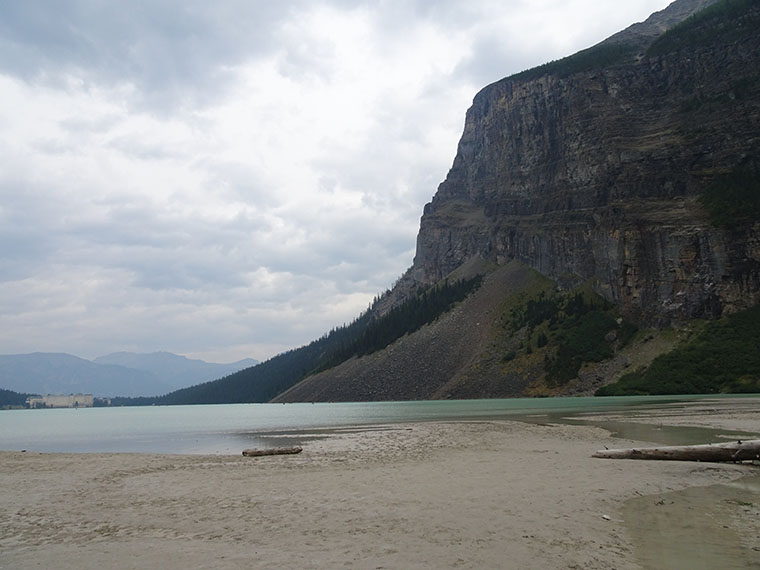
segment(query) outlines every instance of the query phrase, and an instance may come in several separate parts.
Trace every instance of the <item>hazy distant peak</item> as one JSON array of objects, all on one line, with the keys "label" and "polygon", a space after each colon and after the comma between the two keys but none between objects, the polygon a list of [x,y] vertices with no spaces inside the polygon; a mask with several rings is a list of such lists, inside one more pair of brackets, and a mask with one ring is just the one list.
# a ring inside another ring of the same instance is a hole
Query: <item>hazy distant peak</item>
[{"label": "hazy distant peak", "polygon": [[140,353],[121,351],[97,357],[92,361],[99,363],[116,364],[135,367],[135,364],[166,362],[167,363],[198,363],[224,366],[242,364],[250,366],[258,364],[258,360],[247,358],[231,363],[217,363],[209,362],[199,359],[192,359],[183,355],[179,355],[166,351],[158,351],[150,353]]},{"label": "hazy distant peak", "polygon": [[231,363],[212,363],[197,359],[191,359],[184,356],[164,351],[149,353],[117,352],[99,357],[93,360],[99,364],[114,364],[151,373],[163,382],[175,387],[183,387],[223,377],[248,367],[254,366],[260,362],[253,359],[245,359]]},{"label": "hazy distant peak", "polygon": [[167,352],[145,354],[119,352],[99,357],[91,361],[67,353],[46,353],[39,352],[31,354],[0,355],[0,388],[26,393],[92,393],[98,396],[154,396],[179,388],[220,378],[257,364],[257,360],[245,359],[231,364],[217,364],[188,358]]}]

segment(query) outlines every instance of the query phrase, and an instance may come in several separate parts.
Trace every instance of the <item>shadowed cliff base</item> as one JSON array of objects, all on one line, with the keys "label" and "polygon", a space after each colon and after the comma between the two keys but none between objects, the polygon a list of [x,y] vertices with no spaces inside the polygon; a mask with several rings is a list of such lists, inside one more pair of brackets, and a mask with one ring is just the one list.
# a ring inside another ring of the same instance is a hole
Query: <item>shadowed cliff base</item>
[{"label": "shadowed cliff base", "polygon": [[[402,337],[389,346],[372,354],[350,359],[334,367],[310,376],[275,398],[274,402],[320,401],[370,401],[490,398],[528,396],[542,397],[553,396],[759,392],[760,365],[754,347],[760,344],[759,306],[716,321],[693,320],[665,329],[640,329],[621,315],[619,308],[595,293],[592,282],[565,288],[516,260],[487,272],[480,287],[433,322]],[[484,268],[484,261],[467,263],[470,268]]]}]

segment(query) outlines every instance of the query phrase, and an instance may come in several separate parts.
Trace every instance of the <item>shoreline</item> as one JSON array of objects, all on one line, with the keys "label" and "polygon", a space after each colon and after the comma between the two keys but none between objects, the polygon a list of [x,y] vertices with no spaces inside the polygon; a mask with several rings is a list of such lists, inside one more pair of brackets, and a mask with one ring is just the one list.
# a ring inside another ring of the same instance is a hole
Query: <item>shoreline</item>
[{"label": "shoreline", "polygon": [[[680,538],[693,553],[712,545],[707,535],[720,528],[723,568],[757,568],[760,542],[760,488],[754,486],[760,470],[753,465],[591,459],[596,449],[641,444],[634,440],[616,439],[600,427],[552,423],[527,423],[506,419],[346,427],[304,442],[301,455],[250,458],[234,455],[62,454],[0,452],[0,509],[6,514],[0,521],[0,568],[84,567],[185,569],[189,567],[240,568],[615,568],[621,570],[652,567],[644,552],[657,548],[656,540],[674,529],[672,522],[699,511],[699,520],[710,524]],[[661,425],[694,425],[757,433],[759,408],[724,400],[648,411],[618,418]],[[709,560],[704,551],[696,560]]]}]

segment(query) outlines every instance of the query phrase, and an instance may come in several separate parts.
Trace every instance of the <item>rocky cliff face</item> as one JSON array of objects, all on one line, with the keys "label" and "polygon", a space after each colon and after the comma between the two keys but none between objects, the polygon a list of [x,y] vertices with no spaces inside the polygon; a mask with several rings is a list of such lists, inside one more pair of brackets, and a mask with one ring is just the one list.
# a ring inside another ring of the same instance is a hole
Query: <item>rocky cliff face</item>
[{"label": "rocky cliff face", "polygon": [[[452,168],[422,215],[414,264],[372,310],[380,317],[438,280],[486,274],[481,287],[443,316],[372,354],[356,357],[309,377],[278,396],[277,401],[346,401],[543,396],[590,394],[629,371],[641,369],[689,337],[700,323],[666,326],[696,318],[712,318],[760,303],[760,78],[760,4],[755,0],[678,0],[665,10],[582,53],[489,85],[474,98]],[[606,310],[594,291],[618,306]],[[648,330],[635,335],[633,323]]]},{"label": "rocky cliff face", "polygon": [[725,228],[714,226],[697,198],[722,174],[738,170],[760,173],[760,6],[751,2],[740,18],[727,22],[704,19],[681,41],[653,44],[661,30],[711,2],[680,0],[664,11],[578,56],[489,85],[474,98],[452,168],[423,214],[414,263],[399,285],[399,291],[413,283],[433,284],[475,256],[502,264],[516,259],[563,284],[590,280],[596,290],[641,324],[663,325],[683,319],[715,316],[760,302],[760,225],[756,220]]}]

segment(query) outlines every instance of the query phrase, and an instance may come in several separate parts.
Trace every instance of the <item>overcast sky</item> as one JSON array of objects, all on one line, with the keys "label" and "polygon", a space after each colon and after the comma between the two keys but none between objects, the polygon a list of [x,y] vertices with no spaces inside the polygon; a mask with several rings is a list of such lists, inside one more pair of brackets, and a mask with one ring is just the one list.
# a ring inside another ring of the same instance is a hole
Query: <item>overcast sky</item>
[{"label": "overcast sky", "polygon": [[117,351],[168,351],[222,363],[248,357],[262,360],[315,339],[332,328],[351,321],[412,264],[420,214],[451,166],[467,109],[478,89],[502,77],[585,48],[667,6],[669,0],[386,0],[382,1],[156,0],[6,0],[0,6],[0,353],[65,352],[89,358]]}]

